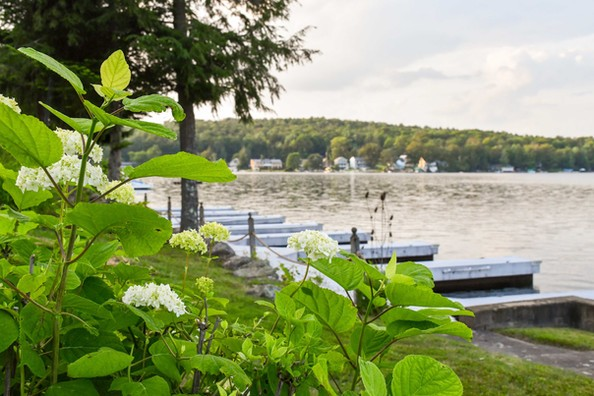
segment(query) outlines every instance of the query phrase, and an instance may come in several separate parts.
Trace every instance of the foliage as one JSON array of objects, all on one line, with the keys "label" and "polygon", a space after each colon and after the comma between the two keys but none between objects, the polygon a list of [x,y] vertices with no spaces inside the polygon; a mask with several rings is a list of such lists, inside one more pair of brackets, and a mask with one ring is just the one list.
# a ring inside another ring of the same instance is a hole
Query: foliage
[{"label": "foliage", "polygon": [[594,332],[571,328],[504,328],[496,330],[500,333],[509,336],[539,343],[578,350],[594,350]]},{"label": "foliage", "polygon": [[[145,177],[173,177],[208,182],[227,182],[235,178],[222,161],[215,162],[184,152],[157,157],[127,171],[121,181],[106,188],[106,176],[96,175],[93,150],[100,136],[109,133],[112,126],[134,124],[135,129],[167,139],[175,135],[163,126],[118,118],[119,110],[108,112],[109,105],[127,105],[130,111],[161,110],[171,107],[176,118],[184,117],[178,104],[165,97],[127,99],[130,71],[121,51],[114,52],[101,66],[101,83],[92,87],[104,99],[99,106],[85,98],[86,87],[71,70],[48,55],[26,48],[19,51],[45,65],[73,86],[90,118],[73,118],[52,108],[51,112],[76,130],[69,133],[55,133],[38,120],[0,104],[0,143],[22,166],[18,173],[2,168],[3,186],[15,202],[0,209],[0,226],[3,257],[0,261],[0,321],[3,389],[23,394],[44,393],[51,395],[78,393],[92,395],[113,392],[125,395],[210,394],[227,395],[252,394],[310,394],[314,389],[330,394],[384,394],[405,395],[428,391],[436,395],[461,395],[461,381],[449,368],[427,356],[410,355],[396,364],[382,360],[390,346],[403,339],[422,334],[447,334],[470,340],[472,331],[463,324],[452,320],[452,316],[473,315],[459,304],[433,292],[430,270],[416,263],[397,264],[394,256],[384,274],[355,255],[338,251],[337,243],[319,232],[300,233],[291,238],[291,246],[305,250],[306,275],[299,283],[291,282],[276,294],[274,302],[260,302],[276,320],[270,328],[257,318],[251,323],[223,319],[228,301],[216,296],[214,282],[204,276],[186,284],[190,253],[212,252],[212,243],[228,238],[229,232],[217,224],[206,225],[199,230],[172,235],[171,223],[143,205],[103,201],[132,180]],[[187,252],[183,285],[156,284],[145,268],[123,262],[108,264],[115,255],[130,259],[156,254],[166,242]],[[344,294],[321,287],[306,278],[311,266],[341,285]],[[41,168],[40,178],[22,182],[24,173]],[[35,211],[37,204],[50,201],[47,212]],[[366,297],[360,304],[349,297],[356,292]],[[52,192],[37,187],[48,178]],[[389,367],[390,374],[386,380],[380,368]],[[345,383],[345,367],[351,383]],[[67,140],[73,133],[80,139]],[[320,337],[325,331],[331,338]]]},{"label": "foliage", "polygon": [[293,152],[288,155],[285,162],[285,170],[290,171],[294,171],[299,169],[301,164],[301,157],[299,153],[297,152]]},{"label": "foliage", "polygon": [[[303,159],[314,152],[323,156],[327,153],[331,161],[340,156],[349,158],[370,142],[381,146],[380,153],[375,152],[382,166],[389,162],[393,162],[402,154],[407,154],[410,165],[415,165],[421,156],[428,162],[438,161],[440,171],[491,171],[503,166],[513,166],[520,170],[530,169],[548,171],[553,171],[569,168],[576,170],[581,169],[594,170],[594,137],[571,138],[557,137],[522,136],[501,132],[491,132],[476,130],[458,130],[317,118],[302,119],[259,119],[248,125],[244,125],[233,119],[218,121],[197,121],[198,151],[212,146],[218,157],[229,161],[240,152],[248,154],[250,158],[286,158],[291,152],[300,152]],[[143,134],[132,137],[134,144],[126,149],[130,152],[145,150],[156,143],[156,139]],[[176,150],[167,142],[160,142],[163,153]]]}]

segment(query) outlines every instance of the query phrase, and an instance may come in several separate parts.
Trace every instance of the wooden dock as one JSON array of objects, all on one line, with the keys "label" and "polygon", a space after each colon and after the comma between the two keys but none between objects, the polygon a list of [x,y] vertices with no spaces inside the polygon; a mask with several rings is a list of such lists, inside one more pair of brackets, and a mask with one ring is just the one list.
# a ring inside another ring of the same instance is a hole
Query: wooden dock
[{"label": "wooden dock", "polygon": [[[409,261],[420,261],[433,272],[436,291],[440,293],[508,288],[528,288],[533,286],[533,275],[539,272],[541,261],[512,256],[488,258],[447,260],[433,260],[439,249],[439,245],[422,241],[404,241],[381,243],[371,240],[371,233],[354,231],[324,231],[329,236],[337,241],[342,249],[348,251],[357,250],[360,255],[368,261],[379,265],[386,264],[395,252],[398,262]],[[294,260],[304,256],[304,252],[295,252],[287,248],[288,238],[295,233],[307,230],[323,231],[323,224],[315,222],[286,223],[283,215],[258,215],[256,211],[244,210],[234,210],[231,206],[203,208],[205,221],[215,221],[226,226],[231,233],[230,244],[238,254],[250,254],[250,250],[257,251],[258,257],[268,257],[275,256],[261,253],[273,249],[279,254]],[[165,217],[170,217],[174,228],[179,228],[180,209],[157,210]],[[250,217],[253,221],[254,237],[250,248],[250,228],[247,221]],[[352,239],[355,234],[358,241],[354,245]]]}]

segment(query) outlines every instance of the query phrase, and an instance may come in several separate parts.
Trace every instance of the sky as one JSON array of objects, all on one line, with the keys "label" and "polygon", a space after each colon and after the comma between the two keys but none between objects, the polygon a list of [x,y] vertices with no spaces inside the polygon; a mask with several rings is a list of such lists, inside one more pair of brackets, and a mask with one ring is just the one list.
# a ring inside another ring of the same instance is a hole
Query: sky
[{"label": "sky", "polygon": [[[320,50],[311,63],[293,66],[287,71],[277,74],[286,91],[271,106],[275,113],[254,112],[254,118],[298,118],[321,117],[447,128],[476,129],[542,136],[594,136],[594,1],[585,0],[302,0],[293,7],[287,30],[292,33],[306,26],[312,26],[305,43],[306,47]],[[207,107],[199,109],[197,118],[214,119],[233,117],[232,107],[226,104],[215,117]]]}]

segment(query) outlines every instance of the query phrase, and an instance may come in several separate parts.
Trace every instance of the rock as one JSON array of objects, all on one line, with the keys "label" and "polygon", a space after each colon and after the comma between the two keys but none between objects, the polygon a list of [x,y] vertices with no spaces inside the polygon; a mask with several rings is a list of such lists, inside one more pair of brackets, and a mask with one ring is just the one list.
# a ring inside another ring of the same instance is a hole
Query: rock
[{"label": "rock", "polygon": [[219,242],[214,245],[212,252],[212,256],[217,256],[220,260],[224,261],[231,257],[236,256],[235,252],[231,246],[226,243],[222,242]]},{"label": "rock", "polygon": [[252,261],[250,257],[242,256],[233,256],[222,262],[222,267],[231,270],[235,270],[244,266],[248,264]]},{"label": "rock", "polygon": [[262,297],[270,299],[274,299],[276,292],[280,290],[279,286],[267,284],[258,284],[252,286],[249,290],[248,288],[247,294],[252,295],[258,297]]},{"label": "rock", "polygon": [[243,266],[237,269],[233,273],[234,275],[245,278],[266,278],[279,279],[275,269],[270,266],[268,260],[260,260],[256,259],[250,261],[249,264]]}]

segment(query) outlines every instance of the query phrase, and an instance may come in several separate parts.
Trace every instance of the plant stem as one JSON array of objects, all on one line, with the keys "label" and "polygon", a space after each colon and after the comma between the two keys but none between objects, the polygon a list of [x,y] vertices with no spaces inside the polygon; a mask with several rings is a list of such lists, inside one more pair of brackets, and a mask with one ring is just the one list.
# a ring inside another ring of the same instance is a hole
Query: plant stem
[{"label": "plant stem", "polygon": [[189,265],[189,253],[186,253],[186,258],[184,274],[183,276],[182,291],[185,291],[186,281]]},{"label": "plant stem", "polygon": [[[305,274],[303,278],[296,289],[289,295],[289,297],[293,297],[302,286],[306,280],[309,272],[310,264],[309,260],[308,260]],[[272,334],[276,328],[281,317],[277,315],[277,317],[271,329],[270,333]]]}]

